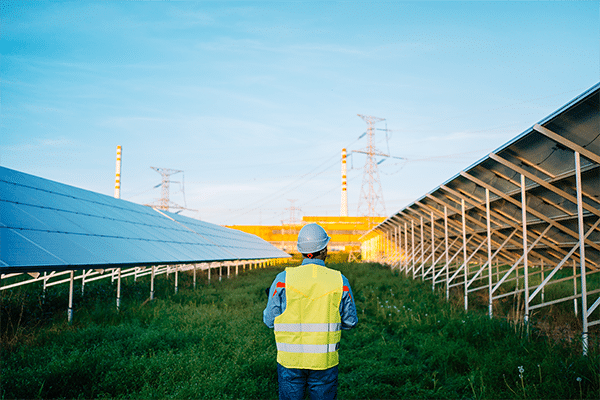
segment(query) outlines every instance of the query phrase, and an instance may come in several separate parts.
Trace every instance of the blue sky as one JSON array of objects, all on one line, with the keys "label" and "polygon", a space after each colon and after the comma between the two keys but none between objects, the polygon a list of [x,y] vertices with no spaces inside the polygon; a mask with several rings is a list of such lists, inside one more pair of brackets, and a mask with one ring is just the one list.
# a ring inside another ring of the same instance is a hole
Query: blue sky
[{"label": "blue sky", "polygon": [[[376,147],[406,160],[389,159],[378,166],[387,216],[403,208],[505,143],[598,82],[600,77],[600,14],[598,1],[509,2],[505,1],[331,2],[212,2],[202,1],[172,2],[24,2],[4,0],[1,4],[1,121],[0,162],[2,166],[113,196],[116,145],[123,145],[121,198],[143,204],[156,202],[160,197],[160,176],[151,166],[185,171],[172,177],[170,200],[194,210],[182,214],[219,224],[278,224],[290,218],[290,206],[299,208],[297,215],[340,215],[340,149],[362,150],[367,138],[358,139],[368,126],[357,114],[386,118],[375,127],[390,130],[388,140],[383,130],[376,130]],[[349,215],[357,215],[365,156],[355,153],[349,159],[348,187]]]}]

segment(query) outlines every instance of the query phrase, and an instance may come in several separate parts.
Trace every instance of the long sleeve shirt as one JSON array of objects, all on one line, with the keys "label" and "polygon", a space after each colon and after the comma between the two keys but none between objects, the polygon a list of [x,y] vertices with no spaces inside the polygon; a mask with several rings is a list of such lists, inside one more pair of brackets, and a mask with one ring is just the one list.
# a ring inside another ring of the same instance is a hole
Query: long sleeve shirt
[{"label": "long sleeve shirt", "polygon": [[[286,299],[285,282],[286,272],[284,271],[277,275],[270,288],[269,293],[269,299],[266,307],[263,313],[263,322],[270,328],[274,328],[274,322],[275,318],[283,313],[286,308]],[[342,330],[349,330],[357,324],[358,320],[354,299],[349,282],[346,277],[342,273],[343,289],[342,298],[340,303],[339,310],[341,316]],[[310,259],[305,258],[301,265],[313,264],[325,266],[324,260],[314,259]]]}]

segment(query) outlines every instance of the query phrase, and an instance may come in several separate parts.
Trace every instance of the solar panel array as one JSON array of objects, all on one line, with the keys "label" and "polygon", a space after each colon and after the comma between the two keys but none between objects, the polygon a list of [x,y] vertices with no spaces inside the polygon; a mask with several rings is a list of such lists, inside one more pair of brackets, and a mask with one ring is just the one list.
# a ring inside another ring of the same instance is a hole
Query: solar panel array
[{"label": "solar panel array", "polygon": [[[486,189],[489,190],[492,228],[492,240],[497,247],[517,228],[517,237],[523,234],[518,231],[522,225],[521,188],[521,174],[524,180],[527,203],[527,223],[531,239],[533,234],[545,237],[532,250],[537,258],[544,259],[548,265],[556,265],[579,240],[578,230],[577,191],[575,153],[580,154],[580,165],[583,219],[589,250],[586,255],[588,268],[600,269],[600,230],[593,226],[600,216],[600,83],[506,144],[378,225],[373,232],[388,234],[394,237],[402,233],[405,224],[420,227],[424,218],[425,236],[417,238],[418,246],[422,240],[425,248],[431,247],[432,219],[434,244],[443,239],[444,211],[446,206],[450,227],[449,237],[461,240],[462,232],[461,201],[465,202],[466,233],[478,239],[467,245],[473,252],[486,236]],[[523,254],[522,241],[515,239],[507,242],[497,256],[508,261]]]},{"label": "solar panel array", "polygon": [[[431,281],[433,287],[445,287],[447,299],[451,290],[464,296],[465,309],[469,308],[469,297],[477,291],[486,296],[490,316],[503,307],[493,307],[509,296],[517,299],[513,310],[522,310],[525,322],[538,309],[572,301],[575,312],[580,314],[584,355],[587,349],[589,327],[600,326],[600,287],[597,280],[600,273],[600,83],[596,85],[495,151],[408,206],[388,218],[363,237],[362,250],[363,259],[386,262],[415,278]],[[573,285],[566,289],[560,285]]]},{"label": "solar panel array", "polygon": [[141,205],[41,178],[0,166],[0,270],[2,274],[18,272],[53,271],[74,269],[192,263],[214,261],[281,258],[290,256],[257,236]]}]

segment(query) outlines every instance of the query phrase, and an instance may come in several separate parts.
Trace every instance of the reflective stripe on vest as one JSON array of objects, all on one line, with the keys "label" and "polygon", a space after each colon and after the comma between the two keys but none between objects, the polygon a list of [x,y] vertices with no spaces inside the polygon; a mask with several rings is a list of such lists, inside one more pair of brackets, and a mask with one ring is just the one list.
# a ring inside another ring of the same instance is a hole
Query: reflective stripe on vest
[{"label": "reflective stripe on vest", "polygon": [[330,368],[338,364],[338,349],[341,336],[341,319],[339,308],[343,291],[343,283],[341,273],[317,264],[307,264],[296,267],[287,268],[285,281],[286,299],[286,307],[284,312],[275,319],[274,329],[278,352],[277,362],[287,368],[311,369],[322,370]]},{"label": "reflective stripe on vest", "polygon": [[333,352],[337,351],[339,347],[339,343],[334,344],[320,345],[294,344],[282,343],[277,343],[277,347],[278,351],[282,351],[296,353],[311,353],[315,354],[320,353],[326,353]]},{"label": "reflective stripe on vest", "polygon": [[274,324],[274,331],[291,332],[332,332],[341,330],[341,323],[299,323],[293,324],[289,323],[285,324]]}]

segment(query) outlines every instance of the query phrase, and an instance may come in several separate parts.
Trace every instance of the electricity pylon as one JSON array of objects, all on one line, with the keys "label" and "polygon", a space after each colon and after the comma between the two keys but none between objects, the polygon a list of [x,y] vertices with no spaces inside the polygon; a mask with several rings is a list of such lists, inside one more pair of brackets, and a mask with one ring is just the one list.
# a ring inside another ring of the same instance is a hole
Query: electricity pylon
[{"label": "electricity pylon", "polygon": [[[188,209],[170,201],[169,197],[170,185],[170,176],[182,172],[183,174],[183,170],[177,170],[165,168],[150,167],[161,175],[161,184],[154,186],[156,187],[161,186],[161,197],[159,200],[159,204],[156,208],[167,211],[171,208],[182,210],[197,211],[195,210]],[[153,207],[155,205],[148,205]],[[185,203],[185,196],[184,201]]]},{"label": "electricity pylon", "polygon": [[[361,118],[368,124],[367,132],[360,136],[368,135],[367,143],[367,147],[362,150],[356,150],[352,152],[366,154],[367,156],[363,173],[363,178],[359,200],[357,215],[371,217],[387,215],[383,196],[382,186],[379,175],[378,165],[386,159],[383,159],[376,163],[375,156],[403,159],[402,157],[395,157],[377,150],[374,143],[374,127],[375,123],[386,120],[382,118],[357,114]],[[372,226],[374,221],[369,221]]]},{"label": "electricity pylon", "polygon": [[293,205],[295,204],[296,199],[292,200],[293,199],[287,199],[289,200],[291,204],[289,208],[285,209],[290,211],[290,218],[288,221],[284,221],[284,223],[287,222],[287,224],[292,225],[299,225],[301,224],[301,220],[297,219],[296,216],[296,211],[301,211],[301,209]]},{"label": "electricity pylon", "polygon": [[366,154],[367,156],[364,168],[361,189],[358,206],[357,215],[370,217],[386,215],[386,211],[384,202],[382,189],[377,164],[375,160],[375,156],[383,154],[375,148],[374,141],[374,127],[375,123],[386,120],[385,119],[372,116],[368,116],[356,114],[366,122],[368,126],[367,131],[367,147],[363,150],[353,151],[359,153]]}]

